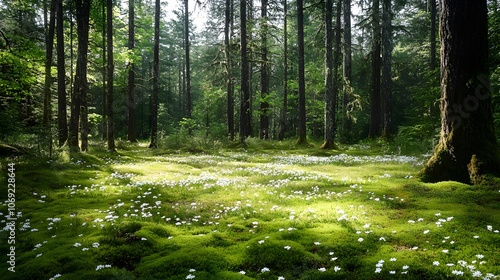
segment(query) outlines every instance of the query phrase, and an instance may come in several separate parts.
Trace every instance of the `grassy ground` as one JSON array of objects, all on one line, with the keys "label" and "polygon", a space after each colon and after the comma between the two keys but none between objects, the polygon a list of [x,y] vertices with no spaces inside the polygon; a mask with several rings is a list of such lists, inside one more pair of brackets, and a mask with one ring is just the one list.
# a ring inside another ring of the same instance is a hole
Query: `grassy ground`
[{"label": "grassy ground", "polygon": [[[17,228],[15,237],[16,273],[8,272],[7,255],[2,252],[1,279],[324,279],[424,279],[467,278],[494,279],[500,272],[500,187],[470,186],[453,182],[425,184],[414,178],[425,158],[382,154],[379,148],[357,145],[341,151],[326,152],[313,148],[298,149],[270,141],[264,149],[248,147],[223,150],[210,154],[191,154],[147,149],[144,144],[123,147],[114,155],[96,146],[87,154],[60,153],[55,160],[15,159]],[[0,252],[10,251],[7,240],[10,233],[7,227],[0,232]],[[1,198],[7,198],[6,160],[2,165]],[[2,228],[8,221],[7,202],[0,206]]]}]

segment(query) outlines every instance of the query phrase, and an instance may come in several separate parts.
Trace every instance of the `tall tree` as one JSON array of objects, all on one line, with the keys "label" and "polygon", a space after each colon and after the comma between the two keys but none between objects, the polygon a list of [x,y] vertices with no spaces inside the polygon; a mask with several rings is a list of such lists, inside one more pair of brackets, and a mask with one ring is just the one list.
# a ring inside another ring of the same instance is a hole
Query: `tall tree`
[{"label": "tall tree", "polygon": [[298,137],[297,144],[307,144],[306,131],[306,116],[305,83],[305,70],[304,47],[304,13],[303,0],[297,0],[297,8],[298,46],[298,85],[299,83],[298,92],[299,121],[298,130]]},{"label": "tall tree", "polygon": [[42,122],[44,126],[49,127],[52,118],[51,109],[51,92],[52,78],[51,71],[53,59],[53,49],[55,25],[55,14],[56,4],[55,0],[45,0],[45,6],[47,3],[47,1],[50,1],[50,13],[47,33],[46,36],[46,46],[45,69],[44,97],[44,103],[43,118]]},{"label": "tall tree", "polygon": [[107,96],[106,79],[107,74],[106,67],[107,69],[106,52],[106,24],[107,20],[106,15],[106,1],[103,0],[102,3],[102,55],[103,58],[102,63],[102,117],[103,115],[102,122],[102,140],[107,142],[107,124],[108,126],[107,119],[108,115],[107,110]]},{"label": "tall tree", "polygon": [[250,136],[250,130],[249,121],[251,117],[250,112],[250,83],[248,54],[247,37],[247,16],[246,1],[240,0],[240,38],[241,72],[241,81],[240,122],[240,142],[244,142],[247,137]]},{"label": "tall tree", "polygon": [[436,68],[436,35],[437,31],[436,24],[437,18],[436,20],[437,14],[437,5],[436,0],[427,0],[429,1],[430,9],[430,69],[433,70]]},{"label": "tall tree", "polygon": [[[136,106],[135,101],[135,67],[134,58],[129,61],[130,62],[128,72],[128,141],[133,142],[131,143],[137,142],[136,136],[135,113]],[[132,57],[136,57],[133,54],[134,50],[135,36],[135,9],[134,0],[129,0],[129,19],[128,26],[129,30],[128,45],[128,49]]]},{"label": "tall tree", "polygon": [[227,116],[228,136],[230,141],[234,141],[234,99],[233,94],[234,90],[232,74],[232,61],[231,57],[230,30],[231,32],[230,26],[232,22],[232,0],[225,0],[225,18],[224,33],[225,47],[226,69],[226,77],[227,99]]},{"label": "tall tree", "polygon": [[151,140],[149,148],[157,148],[158,146],[157,140],[158,120],[158,97],[159,85],[158,87],[159,79],[159,45],[160,23],[160,0],[156,0],[155,3],[154,36],[153,59],[153,90],[151,100]]},{"label": "tall tree", "polygon": [[433,155],[420,173],[421,177],[424,181],[434,182],[448,180],[454,180],[466,183],[481,183],[485,174],[500,174],[500,154],[494,132],[491,97],[491,87],[489,83],[488,64],[488,35],[487,0],[465,0],[461,1],[441,0],[440,19],[441,59],[441,136]]},{"label": "tall tree", "polygon": [[288,69],[288,53],[287,22],[287,0],[283,0],[284,16],[283,40],[284,42],[283,65],[283,103],[280,118],[280,130],[277,138],[281,141],[284,139],[287,127],[287,109],[288,103],[287,105],[288,93],[288,79],[287,75]]},{"label": "tall tree", "polygon": [[325,116],[324,125],[324,142],[321,148],[324,149],[330,149],[334,147],[335,119],[335,110],[336,108],[334,92],[333,77],[333,31],[332,23],[333,13],[333,0],[326,0],[325,7],[325,101],[324,118]]},{"label": "tall tree", "polygon": [[57,0],[56,14],[57,28],[56,32],[57,34],[57,73],[58,95],[58,134],[59,146],[63,146],[68,138],[68,129],[67,116],[66,105],[66,95],[67,97],[65,84],[66,80],[65,73],[65,60],[64,37],[63,10],[63,5],[62,0]]},{"label": "tall tree", "polygon": [[381,85],[383,100],[383,126],[382,137],[388,138],[392,131],[392,48],[393,50],[392,41],[392,13],[391,0],[383,0],[382,7],[383,5],[382,34],[382,72]]},{"label": "tall tree", "polygon": [[343,33],[344,37],[343,54],[343,74],[344,78],[342,104],[342,137],[344,141],[349,142],[351,139],[352,121],[349,115],[348,107],[350,100],[349,96],[351,92],[352,68],[352,57],[351,24],[351,0],[344,0],[343,5]]},{"label": "tall tree", "polygon": [[380,17],[380,0],[373,0],[372,11],[372,59],[372,78],[370,98],[370,124],[369,137],[373,138],[380,136],[381,120],[381,91],[380,87],[381,53],[381,40]]},{"label": "tall tree", "polygon": [[260,139],[269,139],[269,103],[267,99],[270,91],[269,84],[269,70],[268,53],[267,38],[268,26],[267,12],[268,4],[268,0],[261,0],[261,23],[262,27],[261,34],[261,92],[260,115]]},{"label": "tall tree", "polygon": [[[72,95],[71,114],[69,129],[68,146],[73,150],[80,150],[79,146],[78,135],[79,130],[81,113],[86,110],[86,98],[88,85],[87,80],[87,71],[89,26],[89,19],[91,3],[91,0],[76,0],[76,13],[78,42],[78,53],[73,93]],[[87,131],[82,129],[82,141],[83,140]],[[86,147],[82,147],[82,150],[86,150]]]},{"label": "tall tree", "polygon": [[187,118],[192,118],[192,106],[191,85],[191,73],[190,52],[190,48],[189,31],[190,33],[189,24],[189,19],[188,0],[185,0],[184,23],[184,31],[185,65],[186,100],[187,112]]},{"label": "tall tree", "polygon": [[114,74],[113,35],[114,30],[113,27],[113,0],[107,0],[107,59],[108,63],[107,96],[107,102],[108,122],[107,133],[108,151],[115,151],[114,130],[114,113],[113,108],[114,92]]}]

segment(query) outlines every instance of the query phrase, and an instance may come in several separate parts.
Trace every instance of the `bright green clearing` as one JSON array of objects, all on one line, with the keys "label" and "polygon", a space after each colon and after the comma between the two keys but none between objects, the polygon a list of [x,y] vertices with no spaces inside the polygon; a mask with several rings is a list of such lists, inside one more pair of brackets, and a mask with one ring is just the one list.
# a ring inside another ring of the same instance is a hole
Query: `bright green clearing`
[{"label": "bright green clearing", "polygon": [[[5,227],[0,233],[2,258],[0,278],[15,279],[203,279],[425,279],[466,278],[494,279],[500,272],[500,187],[470,186],[453,182],[425,184],[414,178],[426,158],[395,155],[381,155],[380,149],[359,145],[339,151],[325,152],[316,148],[283,150],[277,143],[275,148],[219,150],[211,154],[190,154],[147,149],[144,145],[122,147],[117,154],[110,154],[96,146],[87,154],[60,154],[56,161],[20,159],[16,163],[16,205],[17,217],[15,273],[7,271],[8,232]],[[1,195],[3,202],[7,196],[6,161],[2,166]],[[7,204],[3,203],[0,209],[3,228],[7,221]]]}]

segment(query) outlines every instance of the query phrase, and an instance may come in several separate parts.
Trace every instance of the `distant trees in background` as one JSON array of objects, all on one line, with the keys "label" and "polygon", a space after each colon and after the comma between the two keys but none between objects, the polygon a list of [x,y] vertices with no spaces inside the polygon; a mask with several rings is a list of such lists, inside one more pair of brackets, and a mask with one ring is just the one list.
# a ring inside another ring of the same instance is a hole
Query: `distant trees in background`
[{"label": "distant trees in background", "polygon": [[[150,139],[152,147],[157,147],[170,137],[190,134],[196,137],[244,142],[249,137],[268,139],[297,139],[299,143],[307,143],[308,139],[323,139],[325,148],[334,148],[336,143],[351,143],[370,137],[382,137],[410,149],[428,150],[439,135],[439,47],[436,34],[442,8],[436,1],[362,0],[329,0],[309,2],[298,0],[268,1],[194,1],[88,0],[18,1],[3,2],[0,8],[0,100],[1,112],[0,138],[6,141],[17,135],[29,135],[35,127],[58,127],[44,131],[55,134],[48,141],[85,151],[89,140],[106,139],[108,149],[115,150],[114,139],[129,140]],[[492,91],[499,89],[499,10],[497,1],[487,1],[490,57],[488,66]],[[207,16],[205,26],[194,25],[200,13]],[[500,115],[499,107],[491,107],[495,116]],[[492,124],[499,128],[498,116]]]}]

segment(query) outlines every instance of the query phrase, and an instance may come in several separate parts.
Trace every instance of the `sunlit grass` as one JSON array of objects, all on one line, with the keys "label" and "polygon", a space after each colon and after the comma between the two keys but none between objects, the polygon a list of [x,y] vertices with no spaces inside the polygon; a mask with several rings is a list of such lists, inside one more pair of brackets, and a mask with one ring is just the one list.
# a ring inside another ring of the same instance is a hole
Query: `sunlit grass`
[{"label": "sunlit grass", "polygon": [[[286,279],[437,279],[458,277],[491,279],[500,274],[500,258],[498,254],[500,241],[500,191],[494,187],[465,185],[454,182],[423,184],[413,177],[421,167],[424,158],[395,155],[379,155],[381,149],[360,145],[339,151],[320,151],[316,148],[295,147],[292,142],[268,142],[251,139],[246,147],[233,150],[220,150],[212,154],[190,154],[147,149],[145,143],[133,144],[121,143],[119,153],[111,154],[97,147],[91,147],[92,154],[72,154],[64,152],[54,161],[32,160],[18,163],[18,224],[17,245],[18,262],[13,279],[48,279],[57,275],[62,279],[278,279],[282,276]],[[3,217],[7,215],[5,203],[0,209]],[[6,231],[1,231],[0,236],[6,241]],[[2,242],[0,248],[7,250],[7,243]]]}]

